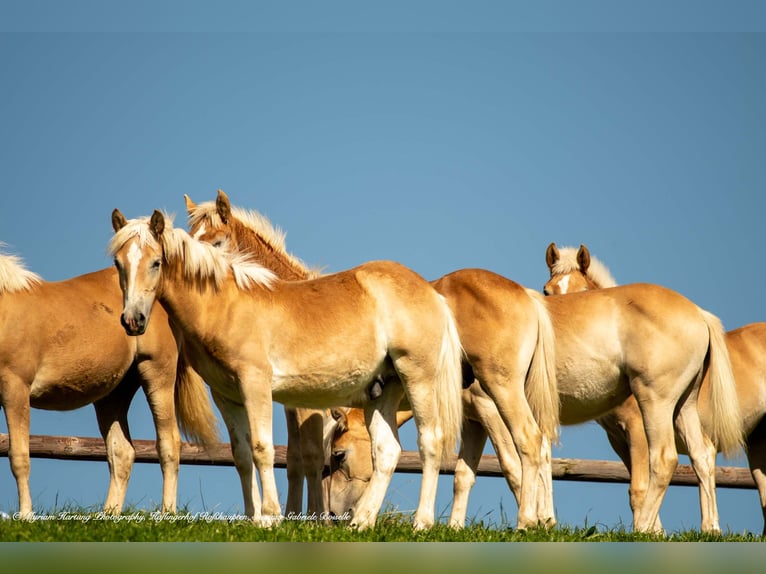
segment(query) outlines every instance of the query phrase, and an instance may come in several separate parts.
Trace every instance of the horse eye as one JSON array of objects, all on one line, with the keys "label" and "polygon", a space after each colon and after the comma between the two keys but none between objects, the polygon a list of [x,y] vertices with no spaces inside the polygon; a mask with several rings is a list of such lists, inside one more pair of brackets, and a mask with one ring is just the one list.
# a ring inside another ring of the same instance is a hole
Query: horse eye
[{"label": "horse eye", "polygon": [[212,243],[212,246],[216,248],[220,248],[222,247],[224,243],[222,239],[221,241],[220,239]]},{"label": "horse eye", "polygon": [[161,264],[160,260],[158,259],[153,262],[151,266],[152,270],[157,270],[160,268]]}]

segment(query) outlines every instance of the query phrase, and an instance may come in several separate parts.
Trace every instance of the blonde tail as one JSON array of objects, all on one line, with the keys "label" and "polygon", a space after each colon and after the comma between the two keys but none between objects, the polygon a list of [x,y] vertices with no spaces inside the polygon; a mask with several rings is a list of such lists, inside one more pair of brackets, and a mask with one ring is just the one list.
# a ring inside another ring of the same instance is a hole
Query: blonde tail
[{"label": "blonde tail", "polygon": [[191,368],[186,357],[183,345],[182,344],[178,356],[175,391],[175,400],[178,423],[181,431],[187,439],[196,444],[209,445],[219,441],[219,435],[217,425],[217,418],[212,407],[205,383],[198,373]]},{"label": "blonde tail", "polygon": [[525,382],[525,394],[533,415],[541,430],[553,443],[557,443],[560,423],[560,402],[557,387],[554,330],[542,295],[531,289],[526,290],[534,302],[538,318],[538,331],[535,349]]},{"label": "blonde tail", "polygon": [[733,456],[744,443],[744,436],[738,398],[723,327],[718,317],[700,308],[703,319],[707,325],[710,337],[709,350],[709,362],[708,371],[710,387],[710,400],[713,426],[711,437],[718,450],[726,456]]},{"label": "blonde tail", "polygon": [[446,321],[438,363],[436,382],[436,394],[437,410],[442,431],[444,449],[443,453],[454,452],[460,435],[463,421],[462,404],[462,362],[463,352],[454,318],[445,298],[439,294],[439,299],[443,306]]}]

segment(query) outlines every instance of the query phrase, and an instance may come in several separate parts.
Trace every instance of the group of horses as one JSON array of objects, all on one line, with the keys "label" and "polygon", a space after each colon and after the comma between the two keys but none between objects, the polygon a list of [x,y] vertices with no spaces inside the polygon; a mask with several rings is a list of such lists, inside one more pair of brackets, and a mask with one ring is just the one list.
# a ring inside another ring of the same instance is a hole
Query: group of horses
[{"label": "group of horses", "polygon": [[[308,512],[351,512],[351,527],[366,528],[374,525],[401,451],[397,428],[414,418],[423,472],[414,528],[433,526],[437,481],[443,457],[459,445],[450,525],[462,527],[480,456],[488,435],[518,504],[517,528],[555,525],[550,450],[560,426],[596,419],[631,472],[630,500],[635,531],[662,531],[658,512],[678,460],[678,448],[688,453],[699,482],[703,531],[719,531],[714,472],[717,451],[732,454],[745,444],[753,474],[766,509],[766,454],[762,418],[766,408],[766,325],[754,324],[726,334],[718,318],[672,290],[651,284],[616,285],[606,269],[583,247],[577,250],[550,245],[545,256],[551,277],[542,294],[485,269],[461,269],[430,282],[401,264],[384,261],[369,262],[344,272],[322,275],[286,251],[283,234],[258,213],[233,206],[221,190],[215,200],[197,205],[186,196],[189,231],[174,227],[171,218],[156,209],[150,217],[127,220],[118,209],[111,215],[115,233],[108,247],[116,267],[55,283],[44,282],[10,255],[0,256],[0,323],[9,326],[0,332],[0,399],[8,420],[11,468],[17,480],[21,515],[33,515],[29,487],[29,407],[63,410],[93,403],[106,445],[111,479],[104,510],[120,513],[134,456],[125,414],[138,387],[144,388],[155,423],[163,478],[163,510],[175,512],[181,428],[189,439],[205,444],[218,439],[205,382],[226,426],[248,516],[266,527],[282,519],[273,470],[272,401],[284,403],[288,430],[288,513],[300,511],[306,478]],[[321,477],[328,459],[331,473]]]}]

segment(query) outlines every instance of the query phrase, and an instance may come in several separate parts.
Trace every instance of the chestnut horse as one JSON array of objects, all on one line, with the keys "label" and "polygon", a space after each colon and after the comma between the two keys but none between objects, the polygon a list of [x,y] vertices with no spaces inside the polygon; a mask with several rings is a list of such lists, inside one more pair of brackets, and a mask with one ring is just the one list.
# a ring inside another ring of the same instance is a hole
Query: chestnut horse
[{"label": "chestnut horse", "polygon": [[10,441],[9,456],[11,469],[17,482],[20,515],[31,519],[33,512],[29,483],[30,469],[29,440],[31,407],[49,410],[71,410],[93,403],[100,431],[105,441],[111,482],[103,509],[114,514],[121,512],[135,455],[128,428],[127,414],[131,400],[139,387],[144,388],[156,427],[158,452],[164,481],[162,503],[163,511],[175,512],[180,451],[179,423],[186,435],[198,442],[209,443],[217,440],[216,421],[203,380],[187,365],[184,354],[179,351],[165,312],[159,307],[153,327],[140,337],[129,337],[118,323],[122,297],[116,271],[110,268],[57,282],[47,282],[24,268],[17,256],[0,254],[0,405],[5,409]]},{"label": "chestnut horse", "polygon": [[[725,337],[730,356],[741,413],[746,451],[752,475],[758,489],[764,518],[764,534],[766,534],[766,424],[763,419],[766,412],[766,323],[753,323],[725,333]],[[631,475],[630,506],[635,511],[645,496],[648,480],[648,447],[639,408],[634,398],[630,397],[626,402],[597,421],[606,431],[611,445],[629,470]],[[553,242],[546,251],[546,260],[551,276],[544,288],[544,292],[562,294],[617,285],[600,262],[591,256],[586,246],[558,248]],[[701,384],[698,405],[703,428],[712,429],[711,391],[709,377],[705,376]],[[701,495],[703,528],[718,529],[717,510],[704,507],[707,495]],[[686,445],[679,441],[678,448],[686,454]],[[715,487],[701,482],[700,489]]]},{"label": "chestnut horse", "polygon": [[[287,252],[285,247],[284,234],[273,226],[266,218],[255,212],[248,212],[240,208],[232,207],[225,193],[219,190],[217,200],[196,205],[188,195],[184,196],[188,215],[190,235],[203,242],[219,245],[224,241],[234,249],[250,256],[257,262],[273,271],[281,280],[291,281],[316,278],[320,273],[307,268],[305,264]],[[300,513],[302,508],[304,478],[307,486],[307,515],[321,516],[326,510],[322,487],[322,475],[326,460],[329,441],[335,422],[328,409],[318,410],[284,406],[288,434],[286,471],[288,482],[288,492],[285,511],[288,516],[292,513]]]},{"label": "chestnut horse", "polygon": [[[651,489],[635,504],[634,525],[635,530],[656,530],[660,528],[656,518],[661,500],[677,462],[673,424],[694,453],[691,460],[699,476],[714,481],[715,448],[702,430],[696,407],[696,397],[703,374],[707,373],[711,381],[711,412],[715,412],[709,431],[726,451],[731,452],[741,444],[738,409],[730,363],[720,321],[678,294],[658,286],[639,284],[573,295],[549,297],[546,301],[554,329],[556,344],[557,381],[562,402],[561,419],[563,424],[575,424],[604,416],[632,395],[641,397],[643,407],[638,421],[646,421],[651,447],[645,463]],[[475,478],[475,469],[488,432],[495,446],[507,439],[491,401],[477,401],[474,411],[485,432],[475,426],[476,440],[468,440],[464,430],[463,461],[458,461],[455,481],[456,503],[453,507],[453,521],[461,520],[455,515],[458,497],[463,501]],[[349,452],[347,444],[360,440],[358,433],[344,439],[341,430],[353,427],[351,421],[343,424],[333,441],[333,461],[340,470],[332,475],[330,508],[334,511],[341,510],[331,498],[341,496],[345,505],[354,496],[349,477],[364,479],[366,448],[357,444]],[[511,449],[497,450],[501,466],[512,491],[518,482],[518,464]],[[541,518],[552,513],[552,489],[549,482],[550,473],[544,473],[545,483],[538,511]],[[714,488],[704,492],[712,501],[708,508],[716,509]],[[703,522],[704,530],[717,530],[716,522]],[[465,512],[462,501],[459,511]]]},{"label": "chestnut horse", "polygon": [[[446,298],[456,317],[458,330],[467,358],[464,367],[472,381],[475,371],[481,374],[481,379],[502,404],[521,455],[520,473],[527,477],[525,491],[522,487],[522,478],[518,476],[520,512],[518,525],[523,528],[537,523],[536,497],[537,476],[541,473],[540,449],[543,437],[536,421],[540,421],[547,436],[555,437],[557,432],[558,410],[553,361],[549,351],[553,349],[552,330],[539,295],[491,272],[479,270],[463,270],[432,283]],[[220,245],[233,244],[239,249],[245,248],[260,263],[279,274],[312,274],[303,264],[285,251],[283,237],[277,233],[277,241],[273,228],[261,214],[232,207],[225,193],[219,190],[215,203],[211,202],[192,208],[191,229],[201,240]],[[462,526],[460,506],[463,499],[467,500],[467,489],[464,496],[456,491],[457,500],[453,507],[452,525]],[[499,437],[509,432],[501,421],[502,429],[491,436],[513,447],[513,442]],[[357,483],[353,499],[343,510],[353,507],[366,481]],[[483,401],[495,404],[477,385],[472,385],[472,396],[481,395]],[[371,455],[368,447],[367,469],[371,468]],[[363,424],[364,418],[360,410],[356,420]],[[497,317],[503,317],[506,323],[497,323]],[[463,426],[463,444],[468,430]],[[471,400],[463,403],[471,408]],[[542,520],[552,521],[552,515]],[[333,502],[338,505],[338,495]]]},{"label": "chestnut horse", "polygon": [[[139,335],[146,330],[155,299],[159,300],[183,335],[192,365],[216,392],[218,403],[230,434],[234,460],[242,482],[246,515],[267,526],[282,519],[273,471],[272,400],[299,407],[326,408],[336,405],[363,405],[373,450],[374,473],[354,512],[351,525],[362,529],[374,525],[400,453],[395,414],[402,397],[406,396],[414,412],[423,467],[420,501],[413,526],[424,529],[433,525],[435,496],[442,455],[454,446],[461,424],[461,348],[452,314],[443,298],[419,275],[398,263],[382,261],[367,263],[350,270],[305,281],[281,281],[270,271],[242,255],[195,240],[157,210],[151,217],[127,221],[117,209],[111,214],[115,235],[109,244],[124,292],[122,322],[129,334]],[[372,402],[367,395],[370,385],[380,378],[387,380],[380,397]],[[263,490],[262,504],[252,467],[256,466]]]}]

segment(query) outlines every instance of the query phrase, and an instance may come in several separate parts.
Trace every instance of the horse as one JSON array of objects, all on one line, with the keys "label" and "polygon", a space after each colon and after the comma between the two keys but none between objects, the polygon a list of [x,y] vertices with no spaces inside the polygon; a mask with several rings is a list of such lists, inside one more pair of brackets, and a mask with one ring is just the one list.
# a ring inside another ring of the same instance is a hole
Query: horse
[{"label": "horse", "polygon": [[[745,450],[753,478],[758,489],[764,521],[764,532],[766,536],[766,423],[763,418],[766,413],[766,322],[749,324],[726,333],[725,338],[731,361],[745,438]],[[631,478],[629,494],[631,508],[635,511],[640,505],[646,491],[648,479],[648,448],[638,405],[633,397],[629,397],[625,403],[597,421],[606,431],[610,444],[629,470]],[[599,260],[591,256],[587,246],[557,248],[554,242],[546,249],[546,260],[550,273],[550,278],[544,287],[544,292],[564,294],[571,292],[609,287],[617,284]],[[712,428],[712,417],[710,381],[706,375],[700,386],[698,405],[703,428]],[[686,455],[686,445],[679,441],[678,450]],[[717,516],[702,519],[717,523]]]},{"label": "horse", "polygon": [[[696,398],[703,374],[709,376],[711,415],[708,431],[722,450],[732,452],[741,445],[742,435],[731,367],[720,321],[679,294],[657,285],[637,284],[569,295],[551,295],[545,300],[554,331],[557,384],[561,399],[561,424],[577,424],[604,416],[631,396],[638,397],[642,405],[639,420],[649,436],[647,461],[648,485],[642,498],[635,500],[634,531],[659,531],[661,527],[656,520],[661,502],[677,462],[674,438],[674,420],[680,436],[686,439],[697,474],[714,487],[704,491],[710,521],[703,520],[703,530],[718,531],[714,486],[715,447],[703,431],[696,407]],[[354,494],[343,484],[345,476],[364,477],[365,447],[356,445],[350,456],[344,445],[359,436],[351,436],[343,445],[337,433],[333,443],[333,460],[347,465],[343,473],[332,473],[331,496],[346,490],[345,504]],[[476,430],[476,441],[466,441],[456,468],[455,490],[470,488],[485,440],[480,430]],[[482,412],[479,420],[496,444],[506,438],[491,402],[476,403]],[[498,455],[505,477],[517,497],[518,465],[512,450],[504,449]],[[542,518],[552,513],[550,473],[545,471],[541,491],[545,498],[539,501],[538,516]],[[351,427],[351,423],[344,423],[338,431]],[[337,510],[331,498],[331,510]]]},{"label": "horse", "polygon": [[[286,251],[284,234],[259,213],[246,211],[231,205],[227,195],[220,189],[216,200],[197,205],[188,195],[184,195],[188,217],[189,232],[195,239],[220,246],[224,240],[237,250],[247,254],[262,265],[269,268],[282,280],[293,281],[316,278],[320,272],[308,268],[304,263]],[[318,410],[284,406],[288,432],[286,473],[288,481],[288,493],[285,508],[286,515],[299,514],[302,508],[304,478],[307,486],[307,516],[322,516],[327,510],[323,493],[322,476],[326,461],[329,442],[335,422],[328,409]]]},{"label": "horse", "polygon": [[[191,364],[217,393],[217,402],[231,438],[232,452],[242,485],[246,513],[256,523],[269,527],[282,519],[273,470],[272,400],[297,407],[326,408],[337,405],[363,406],[373,449],[374,473],[358,503],[350,525],[359,529],[373,527],[401,451],[394,413],[405,395],[414,413],[423,468],[420,499],[413,525],[418,530],[433,526],[437,481],[443,454],[455,444],[462,419],[460,392],[462,386],[461,347],[452,315],[444,299],[417,273],[393,261],[372,261],[349,270],[304,281],[281,281],[273,272],[238,253],[195,240],[158,209],[151,216],[128,221],[117,208],[112,212],[113,236],[108,247],[117,268],[123,293],[122,323],[130,336],[145,333],[155,300],[159,301],[183,335]],[[380,377],[387,381],[380,397],[373,401],[368,398],[368,386]],[[256,467],[263,490],[263,501],[252,475]]]},{"label": "horse", "polygon": [[103,510],[117,514],[121,513],[135,454],[129,432],[127,416],[130,403],[138,388],[143,387],[151,410],[157,434],[157,446],[163,478],[162,509],[168,512],[176,512],[177,483],[180,453],[179,423],[185,435],[198,443],[207,444],[217,441],[216,420],[203,381],[188,365],[184,353],[180,352],[166,314],[160,307],[153,327],[140,337],[129,337],[118,321],[122,297],[116,271],[109,268],[57,282],[48,282],[25,268],[19,256],[2,253],[0,260],[0,404],[5,410],[10,442],[9,457],[12,472],[17,482],[20,516],[28,520],[34,516],[29,484],[30,470],[29,441],[31,408],[65,411],[93,404],[101,434],[105,442],[111,480]]},{"label": "horse", "polygon": [[[502,404],[521,452],[520,471],[526,478],[526,491],[519,486],[518,498],[521,510],[517,526],[524,528],[537,523],[536,497],[536,477],[541,471],[540,451],[543,435],[555,436],[558,423],[554,368],[549,352],[553,347],[550,324],[541,303],[542,297],[488,271],[465,270],[431,284],[445,296],[457,319],[458,333],[466,353],[464,364],[465,379],[474,380],[474,369],[481,374],[481,378]],[[239,249],[245,248],[261,264],[282,275],[310,275],[304,264],[287,253],[282,240],[274,240],[273,226],[259,213],[232,207],[225,193],[219,189],[217,200],[198,207],[192,206],[191,231],[199,240],[218,245],[234,244]],[[459,527],[464,523],[460,510],[460,502],[455,502],[450,524]],[[467,489],[456,487],[456,501],[467,500]],[[511,439],[499,438],[507,428],[501,423],[502,429],[491,436],[513,446]],[[353,507],[363,489],[357,488],[353,497],[343,511]],[[461,453],[465,447],[467,432],[464,425],[461,444]],[[482,393],[484,402],[493,400],[476,387],[473,394]],[[494,318],[502,316],[510,321],[504,325],[497,323]],[[367,469],[373,468],[368,448]],[[554,518],[548,515],[544,520],[549,525]],[[363,414],[359,411],[358,422],[363,423]],[[337,507],[339,498],[336,494],[333,498]],[[471,401],[463,403],[471,409]],[[521,486],[520,477],[515,481]]]}]

